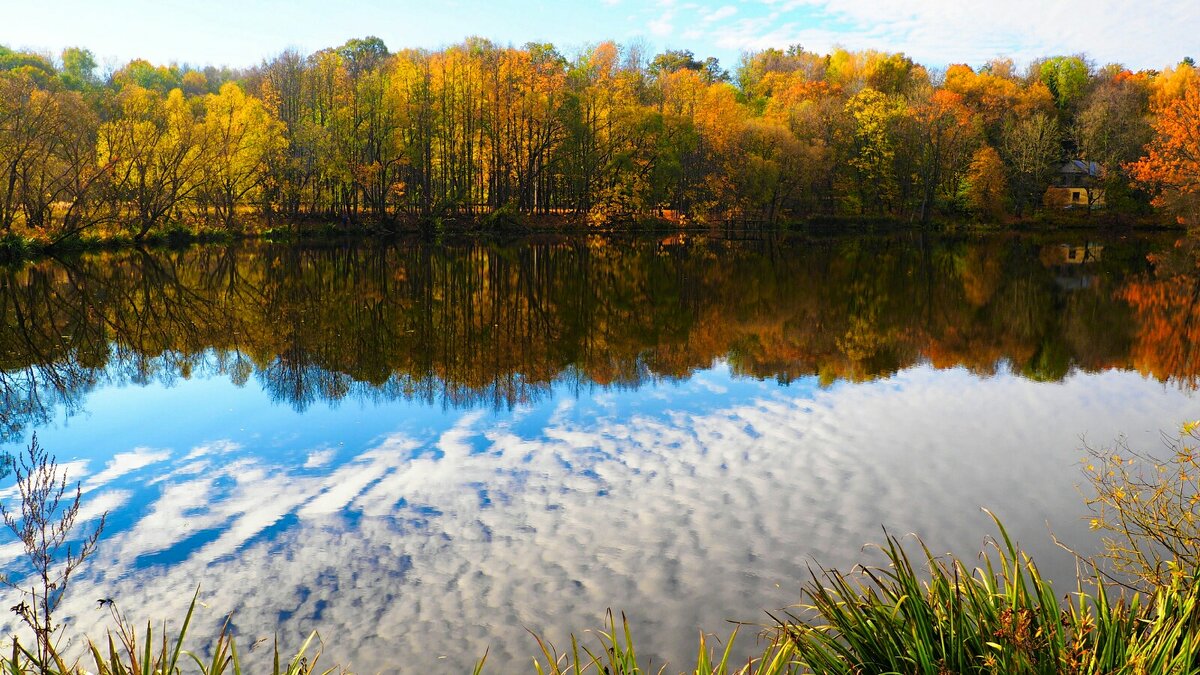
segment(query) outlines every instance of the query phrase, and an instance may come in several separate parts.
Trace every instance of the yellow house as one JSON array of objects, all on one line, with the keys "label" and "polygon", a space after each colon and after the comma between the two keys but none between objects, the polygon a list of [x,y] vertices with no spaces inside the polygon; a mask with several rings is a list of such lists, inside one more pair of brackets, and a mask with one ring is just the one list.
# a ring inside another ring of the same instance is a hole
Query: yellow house
[{"label": "yellow house", "polygon": [[1080,160],[1070,160],[1059,167],[1054,182],[1047,190],[1044,196],[1044,205],[1049,208],[1077,209],[1081,208],[1090,210],[1104,207],[1104,189],[1099,186],[1103,173],[1103,168],[1096,162]]}]

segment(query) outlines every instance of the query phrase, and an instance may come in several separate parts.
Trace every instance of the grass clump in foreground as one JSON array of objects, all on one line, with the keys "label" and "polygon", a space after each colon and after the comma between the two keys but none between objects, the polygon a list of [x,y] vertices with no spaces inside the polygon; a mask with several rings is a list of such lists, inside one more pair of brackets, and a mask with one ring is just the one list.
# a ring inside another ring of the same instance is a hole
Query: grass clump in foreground
[{"label": "grass clump in foreground", "polygon": [[[1200,673],[1200,532],[1191,527],[1200,508],[1200,454],[1192,444],[1200,438],[1200,422],[1186,424],[1180,437],[1171,442],[1172,458],[1161,462],[1146,454],[1124,459],[1115,452],[1093,452],[1085,470],[1097,497],[1087,500],[1097,514],[1091,525],[1110,534],[1103,559],[1130,579],[1119,583],[1098,563],[1081,559],[1075,591],[1063,595],[1041,576],[1034,561],[1013,542],[999,520],[992,516],[1000,536],[987,541],[980,565],[973,568],[954,556],[936,557],[917,539],[918,554],[912,557],[899,538],[888,536],[881,548],[888,564],[843,572],[820,568],[802,587],[804,602],[763,630],[758,655],[743,662],[732,657],[738,629],[719,648],[701,634],[695,663],[685,671],[698,675],[859,674],[877,673],[1116,674]],[[195,595],[177,636],[171,638],[165,628],[156,636],[148,623],[142,639],[114,606],[110,606],[116,625],[100,646],[88,640],[88,654],[68,665],[51,641],[41,640],[32,652],[13,637],[11,653],[0,653],[0,675],[91,673],[98,675],[163,675],[186,672],[240,675],[244,672],[228,621],[202,658],[183,647],[196,602]],[[610,612],[605,630],[596,632],[589,647],[572,635],[569,650],[560,655],[552,644],[534,635],[537,652],[529,671],[542,675],[637,675],[683,671],[655,666],[637,654],[629,624],[622,615],[620,627]],[[318,671],[319,641],[314,632],[291,659],[282,663],[277,646],[270,669],[271,675],[308,675],[346,672],[337,667]],[[486,652],[472,670],[477,675],[484,670]],[[310,661],[307,654],[316,639],[318,646]]]},{"label": "grass clump in foreground", "polygon": [[1200,587],[1195,576],[1176,580],[1149,593],[1111,599],[1105,579],[1093,570],[1092,578],[1080,578],[1075,592],[1061,597],[1039,573],[1035,562],[1015,546],[997,519],[1001,539],[991,541],[982,567],[971,570],[958,558],[939,559],[921,545],[922,566],[915,566],[898,539],[889,536],[884,551],[890,564],[885,568],[867,568],[851,574],[823,570],[804,589],[809,602],[802,614],[780,622],[777,629],[796,649],[798,662],[818,673],[1186,673],[1200,665],[1200,614],[1196,610]]},{"label": "grass clump in foreground", "polygon": [[[116,609],[111,600],[101,601],[108,603],[116,625],[99,645],[88,638],[86,655],[71,661],[71,665],[55,646],[49,647],[47,659],[29,650],[14,636],[11,641],[11,652],[0,654],[0,673],[15,675],[39,673],[43,675],[161,675],[194,671],[203,675],[240,675],[251,672],[243,669],[233,634],[227,620],[206,658],[184,649],[184,642],[200,594],[198,588],[177,635],[171,636],[165,625],[157,635],[149,622],[140,638],[137,629]],[[291,660],[281,661],[279,649],[276,643],[270,671],[273,675],[327,675],[341,670],[335,667],[319,670],[320,649],[316,650],[309,659],[310,649],[318,638],[315,632],[310,634]]]}]

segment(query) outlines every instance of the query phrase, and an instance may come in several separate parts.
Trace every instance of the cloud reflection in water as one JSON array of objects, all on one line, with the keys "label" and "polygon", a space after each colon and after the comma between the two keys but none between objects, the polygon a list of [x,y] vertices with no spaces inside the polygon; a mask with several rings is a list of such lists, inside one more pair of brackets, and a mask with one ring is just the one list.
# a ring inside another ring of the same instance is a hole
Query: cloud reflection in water
[{"label": "cloud reflection in water", "polygon": [[[534,652],[526,627],[563,642],[567,631],[599,627],[608,606],[628,612],[646,651],[679,663],[691,653],[699,628],[726,633],[725,619],[763,621],[762,611],[794,603],[809,562],[846,566],[865,558],[859,547],[889,532],[920,531],[934,549],[972,554],[990,530],[979,506],[993,508],[1054,578],[1065,579],[1072,569],[1044,534],[1047,519],[1061,537],[1089,545],[1077,491],[1080,435],[1102,444],[1122,433],[1152,449],[1158,426],[1169,427],[1191,414],[1190,396],[1128,372],[1076,373],[1060,383],[1038,383],[1010,375],[982,378],[961,369],[910,368],[887,380],[818,388],[813,377],[787,387],[735,378],[721,364],[684,383],[659,383],[640,392],[600,391],[573,398],[566,393],[513,413],[444,411],[442,418],[405,419],[403,404],[376,409],[373,440],[340,448],[338,420],[349,426],[354,411],[334,410],[319,439],[306,434],[279,451],[268,446],[296,420],[285,415],[265,418],[242,439],[208,438],[189,448],[128,450],[84,480],[89,514],[111,508],[114,522],[88,575],[78,578],[65,606],[77,627],[96,635],[107,623],[94,598],[112,596],[133,619],[181,617],[196,583],[207,606],[195,635],[215,634],[224,612],[233,611],[244,645],[279,628],[284,647],[298,645],[305,631],[316,628],[326,640],[325,658],[361,671],[450,672],[490,649],[491,672],[505,672]],[[184,397],[191,382],[170,390]]]}]

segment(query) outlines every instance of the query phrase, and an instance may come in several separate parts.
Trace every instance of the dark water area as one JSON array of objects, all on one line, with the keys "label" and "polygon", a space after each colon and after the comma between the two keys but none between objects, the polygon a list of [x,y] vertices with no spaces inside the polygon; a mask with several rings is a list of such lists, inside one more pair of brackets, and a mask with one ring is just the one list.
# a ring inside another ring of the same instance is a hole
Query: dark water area
[{"label": "dark water area", "polygon": [[[973,556],[993,529],[983,507],[993,510],[1066,592],[1074,563],[1051,542],[1047,527],[1083,551],[1095,550],[1079,485],[1084,443],[1160,448],[1159,433],[1195,416],[1200,273],[1192,246],[1176,237],[1074,233],[1061,235],[792,237],[763,239],[550,237],[504,242],[392,243],[313,248],[263,245],[102,254],[0,269],[0,437],[7,452],[18,452],[34,432],[84,486],[83,519],[111,514],[98,554],[72,586],[63,608],[70,635],[110,625],[94,599],[112,596],[132,619],[181,618],[197,583],[204,603],[195,635],[215,634],[229,611],[245,644],[278,632],[285,649],[316,628],[326,642],[323,660],[363,672],[459,672],[490,648],[491,673],[523,667],[537,648],[526,627],[564,645],[568,632],[601,627],[607,608],[627,612],[643,652],[684,668],[701,629],[725,635],[734,621],[766,622],[766,613],[796,603],[812,562],[844,567],[874,558],[860,547],[889,533],[919,532],[933,549]],[[4,539],[0,559],[7,570],[22,570],[20,547]],[[12,499],[11,476],[0,482],[0,497]]]}]

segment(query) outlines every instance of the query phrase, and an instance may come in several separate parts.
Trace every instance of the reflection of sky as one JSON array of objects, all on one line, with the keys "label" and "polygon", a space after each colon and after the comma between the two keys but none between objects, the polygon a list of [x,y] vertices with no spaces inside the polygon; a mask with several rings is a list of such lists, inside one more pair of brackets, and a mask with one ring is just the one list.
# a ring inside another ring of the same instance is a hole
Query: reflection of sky
[{"label": "reflection of sky", "polygon": [[[762,611],[794,603],[809,561],[845,566],[864,558],[860,547],[883,532],[921,531],[934,549],[974,554],[990,529],[979,507],[988,506],[1038,555],[1052,578],[1065,579],[1073,567],[1048,541],[1046,521],[1064,538],[1088,545],[1077,484],[1081,434],[1101,445],[1123,433],[1142,447],[1153,448],[1159,431],[1195,414],[1188,395],[1129,373],[1074,374],[1061,383],[1041,384],[1008,375],[982,379],[963,370],[909,369],[888,380],[818,389],[812,377],[785,386],[734,377],[722,363],[683,382],[665,381],[632,390],[559,391],[534,406],[508,411],[455,411],[414,403],[314,405],[302,414],[270,401],[256,386],[238,388],[221,377],[96,391],[86,402],[87,413],[39,431],[39,439],[85,483],[87,515],[110,509],[110,525],[88,573],[76,579],[64,608],[78,628],[97,633],[107,624],[94,599],[112,596],[133,619],[180,617],[197,582],[206,605],[197,634],[215,633],[222,614],[232,610],[244,644],[279,629],[286,646],[298,644],[302,631],[317,628],[326,639],[326,657],[360,670],[452,671],[490,646],[491,672],[507,672],[536,649],[525,627],[562,641],[567,630],[599,627],[608,606],[628,612],[645,649],[683,665],[700,627],[726,634],[725,619],[764,620]],[[10,545],[0,548],[6,566],[19,551]]]}]

